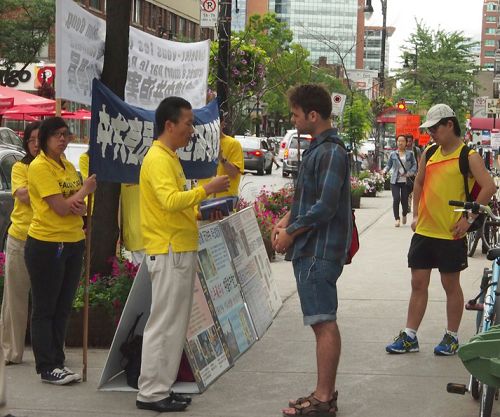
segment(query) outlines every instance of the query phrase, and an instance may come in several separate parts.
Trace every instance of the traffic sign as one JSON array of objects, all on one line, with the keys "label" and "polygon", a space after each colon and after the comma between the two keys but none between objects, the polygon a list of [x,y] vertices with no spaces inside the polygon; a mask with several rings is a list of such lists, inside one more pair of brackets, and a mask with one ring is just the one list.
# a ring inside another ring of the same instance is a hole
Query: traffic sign
[{"label": "traffic sign", "polygon": [[417,104],[417,100],[411,99],[404,99],[405,104],[408,105],[415,105]]},{"label": "traffic sign", "polygon": [[208,27],[212,28],[216,27],[218,19],[218,4],[219,0],[200,0],[201,9],[200,18],[200,27]]},{"label": "traffic sign", "polygon": [[333,93],[331,94],[332,102],[332,114],[338,116],[342,115],[344,108],[346,100],[346,95],[337,93]]}]

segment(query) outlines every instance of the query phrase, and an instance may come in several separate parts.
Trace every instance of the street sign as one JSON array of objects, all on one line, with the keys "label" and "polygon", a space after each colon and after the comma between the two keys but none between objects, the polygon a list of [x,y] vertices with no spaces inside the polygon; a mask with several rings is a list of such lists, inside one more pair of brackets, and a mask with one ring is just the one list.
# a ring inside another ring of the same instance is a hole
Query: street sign
[{"label": "street sign", "polygon": [[484,97],[478,97],[474,99],[473,110],[472,117],[482,118],[486,118],[487,116],[486,110],[486,106],[488,98],[487,96],[482,96]]},{"label": "street sign", "polygon": [[341,116],[343,112],[346,100],[346,95],[337,93],[333,93],[331,94],[332,102],[332,114],[337,116]]},{"label": "street sign", "polygon": [[218,4],[219,0],[200,0],[201,11],[200,18],[200,27],[207,28],[215,28],[217,24],[218,18]]},{"label": "street sign", "polygon": [[486,113],[489,114],[500,114],[500,99],[487,99],[486,102]]},{"label": "street sign", "polygon": [[405,104],[408,105],[415,105],[417,104],[417,100],[411,99],[404,99]]}]

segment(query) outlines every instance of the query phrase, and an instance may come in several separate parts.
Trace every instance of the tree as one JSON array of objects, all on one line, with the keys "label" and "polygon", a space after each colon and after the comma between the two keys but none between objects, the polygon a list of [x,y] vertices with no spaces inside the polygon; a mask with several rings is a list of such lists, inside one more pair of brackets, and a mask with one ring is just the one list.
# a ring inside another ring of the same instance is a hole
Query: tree
[{"label": "tree", "polygon": [[39,0],[35,1],[23,0],[0,0],[0,13],[2,20],[0,27],[0,68],[4,69],[8,75],[18,62],[24,64],[23,70],[31,63],[36,61],[42,47],[49,42],[50,33],[55,21],[55,4],[54,0]]},{"label": "tree", "polygon": [[[127,77],[129,42],[129,25],[131,13],[131,0],[107,0],[106,9],[106,33],[103,69],[101,81],[123,100]],[[92,215],[93,224],[92,231],[91,274],[99,272],[104,275],[108,274],[111,268],[108,259],[116,254],[116,247],[119,235],[118,214],[120,191],[120,184],[101,181],[97,177],[98,184],[95,194],[95,203]]]},{"label": "tree", "polygon": [[447,32],[441,29],[434,31],[417,21],[417,31],[411,35],[402,49],[402,61],[407,60],[409,68],[403,68],[397,72],[397,76],[402,82],[397,94],[397,98],[412,98],[418,101],[418,110],[424,111],[433,105],[439,103],[445,103],[454,109],[460,120],[464,120],[467,111],[474,96],[474,73],[477,69],[470,49],[477,44],[460,32]]}]

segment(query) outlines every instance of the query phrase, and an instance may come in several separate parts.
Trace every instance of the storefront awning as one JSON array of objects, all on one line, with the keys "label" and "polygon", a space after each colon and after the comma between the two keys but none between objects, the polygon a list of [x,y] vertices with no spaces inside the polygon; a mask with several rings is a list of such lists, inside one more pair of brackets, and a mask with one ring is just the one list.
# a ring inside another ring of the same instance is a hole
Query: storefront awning
[{"label": "storefront awning", "polygon": [[[471,129],[474,130],[490,130],[494,128],[494,119],[492,118],[471,118],[470,123]],[[496,120],[495,121],[495,128],[500,129],[500,120],[498,119]]]}]

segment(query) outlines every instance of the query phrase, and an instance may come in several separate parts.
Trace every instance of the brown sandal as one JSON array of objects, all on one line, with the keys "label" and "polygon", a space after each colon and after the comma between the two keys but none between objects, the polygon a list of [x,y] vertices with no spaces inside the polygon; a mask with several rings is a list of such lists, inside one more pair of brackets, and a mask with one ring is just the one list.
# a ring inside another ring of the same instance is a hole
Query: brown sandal
[{"label": "brown sandal", "polygon": [[305,401],[297,402],[292,408],[294,409],[294,413],[283,412],[283,417],[302,416],[329,417],[336,417],[337,405],[336,407],[337,394],[336,392],[334,396],[330,401],[323,402],[318,400],[312,395],[308,397],[302,397],[296,401],[303,400]]},{"label": "brown sandal", "polygon": [[[304,397],[299,397],[297,400],[293,401],[289,401],[288,406],[289,404],[289,407],[293,408],[297,405],[310,400],[314,398],[314,392],[309,395],[310,396]],[[335,411],[338,411],[337,405],[338,391],[335,391],[334,393],[331,401],[334,401]]]}]

